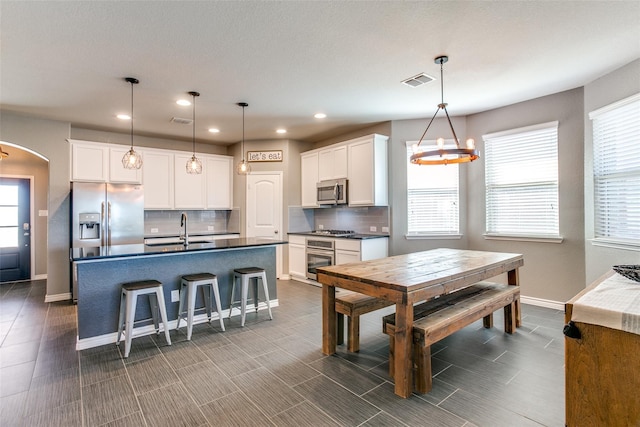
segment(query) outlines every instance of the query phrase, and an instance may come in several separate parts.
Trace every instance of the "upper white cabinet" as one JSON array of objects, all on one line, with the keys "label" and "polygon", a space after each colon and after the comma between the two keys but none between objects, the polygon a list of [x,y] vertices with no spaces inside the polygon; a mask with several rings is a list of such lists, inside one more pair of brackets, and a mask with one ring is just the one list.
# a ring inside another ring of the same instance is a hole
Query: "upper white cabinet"
[{"label": "upper white cabinet", "polygon": [[319,160],[318,151],[313,151],[315,152],[301,154],[301,203],[302,207],[318,207],[317,200],[316,201],[317,195],[316,185],[319,179]]},{"label": "upper white cabinet", "polygon": [[331,146],[326,149],[322,149],[318,154],[318,181],[344,178],[348,177],[347,146],[346,145],[336,146]]},{"label": "upper white cabinet", "polygon": [[205,175],[206,171],[203,166],[203,173],[199,174],[188,174],[186,170],[187,161],[192,157],[192,154],[174,154],[174,207],[177,209],[204,209],[206,204],[205,199]]},{"label": "upper white cabinet", "polygon": [[109,146],[106,144],[94,143],[86,141],[73,140],[69,139],[71,150],[71,181],[86,181],[107,182],[109,177],[108,173],[109,169]]},{"label": "upper white cabinet", "polygon": [[210,156],[203,159],[203,165],[206,184],[206,209],[232,209],[233,199],[233,184],[232,180],[233,174],[233,158],[228,156]]},{"label": "upper white cabinet", "polygon": [[174,181],[173,177],[174,167],[174,156],[171,152],[164,150],[145,149],[143,155],[143,170],[144,205],[145,209],[172,209],[174,206]]},{"label": "upper white cabinet", "polygon": [[348,196],[349,206],[386,206],[388,202],[387,148],[388,137],[375,134],[348,141],[348,178],[349,192]]},{"label": "upper white cabinet", "polygon": [[[125,154],[130,150],[130,146],[109,146],[109,182],[118,183],[133,183],[140,184],[142,181],[142,169],[127,169],[123,167],[122,160]],[[139,149],[136,151],[142,155],[141,151]],[[144,156],[143,158],[143,168],[144,166]]]}]

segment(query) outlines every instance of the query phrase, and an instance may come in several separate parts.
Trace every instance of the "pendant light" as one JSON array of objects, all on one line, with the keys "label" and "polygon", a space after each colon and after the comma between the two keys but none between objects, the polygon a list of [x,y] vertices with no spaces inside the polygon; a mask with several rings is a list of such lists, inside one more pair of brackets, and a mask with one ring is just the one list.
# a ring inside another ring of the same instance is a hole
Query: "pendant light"
[{"label": "pendant light", "polygon": [[242,133],[241,152],[242,160],[237,166],[237,173],[240,175],[247,175],[251,172],[251,168],[249,164],[245,159],[244,154],[245,124],[245,109],[249,104],[245,102],[240,102],[236,104],[242,107]]},{"label": "pendant light", "polygon": [[9,153],[3,151],[2,147],[0,145],[0,161],[4,159],[5,158],[9,157]]},{"label": "pendant light", "polygon": [[444,148],[444,138],[437,138],[437,149],[429,151],[415,152],[410,158],[411,163],[421,165],[439,165],[453,163],[461,163],[470,162],[478,159],[479,154],[475,147],[475,141],[472,139],[467,139],[465,148],[461,148],[450,118],[446,108],[448,104],[444,103],[443,92],[443,64],[448,61],[448,56],[439,56],[434,59],[434,63],[440,64],[441,86],[441,102],[420,139],[417,145],[419,147],[439,111],[444,110],[450,129],[452,133],[456,148]]},{"label": "pendant light", "polygon": [[191,158],[187,161],[186,166],[186,170],[188,174],[202,174],[202,161],[196,157],[195,152],[195,98],[201,94],[192,90],[191,92],[187,92],[193,97],[192,107],[193,106],[192,124],[193,126],[192,138],[193,148],[193,154]]},{"label": "pendant light", "polygon": [[126,77],[124,80],[131,84],[131,114],[130,118],[131,126],[131,143],[130,150],[123,156],[122,161],[123,167],[126,169],[140,169],[142,166],[142,156],[134,150],[133,143],[133,85],[139,83],[138,79],[130,77]]}]

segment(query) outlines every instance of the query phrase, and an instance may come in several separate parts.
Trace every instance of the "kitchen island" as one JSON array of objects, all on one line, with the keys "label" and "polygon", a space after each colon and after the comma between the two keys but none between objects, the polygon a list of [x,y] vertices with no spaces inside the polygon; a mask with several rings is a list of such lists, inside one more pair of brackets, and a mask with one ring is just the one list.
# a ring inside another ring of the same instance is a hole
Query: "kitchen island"
[{"label": "kitchen island", "polygon": [[[78,321],[78,340],[76,346],[78,350],[116,342],[121,283],[151,279],[162,281],[170,328],[175,327],[179,302],[172,302],[171,292],[179,289],[181,275],[208,272],[218,275],[223,315],[228,315],[233,269],[253,266],[265,268],[272,307],[277,305],[276,274],[276,246],[288,242],[262,238],[236,238],[216,240],[208,243],[153,245],[136,244],[89,248],[75,248],[71,249],[72,274],[78,289],[77,317]],[[150,313],[148,304],[140,303],[137,309],[136,318],[149,318]],[[199,294],[196,306],[204,305]],[[147,328],[149,333],[154,332],[151,324]]]}]

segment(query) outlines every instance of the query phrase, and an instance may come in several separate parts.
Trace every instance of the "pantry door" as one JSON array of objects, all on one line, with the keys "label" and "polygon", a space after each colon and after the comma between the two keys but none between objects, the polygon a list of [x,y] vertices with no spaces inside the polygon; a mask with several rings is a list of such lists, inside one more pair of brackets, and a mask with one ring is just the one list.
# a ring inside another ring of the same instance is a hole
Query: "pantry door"
[{"label": "pantry door", "polygon": [[[282,172],[251,172],[247,177],[247,202],[246,231],[247,237],[264,237],[284,240],[286,236],[283,236],[282,229]],[[277,277],[281,277],[282,273],[282,245],[276,246],[277,262]]]}]

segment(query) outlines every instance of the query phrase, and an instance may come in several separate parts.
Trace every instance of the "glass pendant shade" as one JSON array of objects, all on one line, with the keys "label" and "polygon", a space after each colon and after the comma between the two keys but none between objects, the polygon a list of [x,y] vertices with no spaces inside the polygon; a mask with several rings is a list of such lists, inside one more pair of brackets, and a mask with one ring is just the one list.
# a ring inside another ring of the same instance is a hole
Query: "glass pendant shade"
[{"label": "glass pendant shade", "polygon": [[245,102],[240,102],[236,104],[242,107],[242,113],[243,111],[242,120],[242,133],[241,152],[242,160],[238,164],[236,170],[238,175],[246,175],[251,172],[251,168],[249,163],[245,160],[244,153],[245,126],[245,109],[249,104]]},{"label": "glass pendant shade", "polygon": [[139,83],[138,79],[130,77],[124,78],[131,86],[131,110],[130,119],[131,129],[130,133],[131,137],[131,143],[130,150],[123,156],[122,160],[122,164],[125,169],[140,169],[143,163],[142,160],[142,156],[134,150],[133,143],[133,85]]},{"label": "glass pendant shade", "polygon": [[196,157],[195,150],[195,98],[200,95],[198,92],[192,91],[188,93],[193,97],[192,107],[193,105],[193,110],[192,125],[193,123],[192,134],[193,154],[186,164],[186,172],[189,174],[201,174],[203,169],[202,161]]},{"label": "glass pendant shade", "polygon": [[250,173],[251,171],[251,167],[249,163],[245,160],[243,159],[242,161],[238,163],[237,168],[237,173],[241,175],[245,175]]},{"label": "glass pendant shade", "polygon": [[[426,128],[419,141],[415,150],[416,151],[410,158],[411,164],[424,165],[444,165],[454,163],[464,163],[473,161],[479,158],[479,153],[475,147],[475,141],[472,139],[467,139],[465,148],[461,147],[450,118],[443,99],[443,64],[448,61],[448,56],[439,56],[434,59],[435,64],[440,64],[441,84],[441,102]],[[444,111],[451,131],[456,148],[445,148],[445,142],[444,138],[437,138],[436,142],[437,146],[432,150],[418,151],[417,147],[421,144],[426,134],[434,120],[440,110]]]}]

